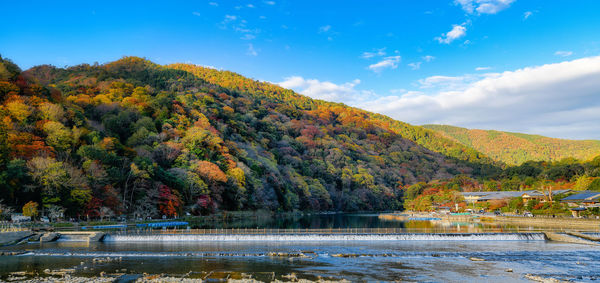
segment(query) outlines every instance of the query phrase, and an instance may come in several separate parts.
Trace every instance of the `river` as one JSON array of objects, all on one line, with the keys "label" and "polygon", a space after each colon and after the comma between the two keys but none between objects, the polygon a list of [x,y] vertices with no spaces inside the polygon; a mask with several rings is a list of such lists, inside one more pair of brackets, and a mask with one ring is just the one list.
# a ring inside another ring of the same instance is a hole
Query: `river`
[{"label": "river", "polygon": [[[0,249],[28,252],[18,256],[0,256],[0,279],[6,280],[13,271],[26,271],[31,276],[44,275],[47,270],[69,269],[71,276],[95,277],[103,272],[121,282],[129,282],[145,274],[167,274],[178,277],[201,278],[211,282],[223,281],[227,278],[251,278],[262,281],[285,280],[292,278],[315,280],[322,279],[360,281],[456,282],[529,282],[527,275],[584,282],[600,281],[600,247],[594,246],[549,242],[537,237],[518,237],[495,233],[483,235],[474,234],[471,238],[451,238],[438,233],[436,237],[422,237],[431,234],[422,233],[412,238],[377,240],[369,237],[357,240],[336,240],[328,241],[292,238],[275,241],[211,241],[173,241],[169,240],[135,241],[113,237],[110,241],[94,243],[67,241],[21,244]],[[327,228],[337,220],[341,228],[370,222],[362,228],[386,228],[395,225],[406,227],[407,223],[390,224],[374,215],[355,216],[324,216],[334,222],[320,221],[316,228]]]}]

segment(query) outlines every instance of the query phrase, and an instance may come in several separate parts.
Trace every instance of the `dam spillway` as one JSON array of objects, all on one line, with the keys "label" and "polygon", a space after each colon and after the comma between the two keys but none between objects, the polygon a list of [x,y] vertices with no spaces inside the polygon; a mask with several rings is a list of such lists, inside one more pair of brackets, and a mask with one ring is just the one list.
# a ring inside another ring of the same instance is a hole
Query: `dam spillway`
[{"label": "dam spillway", "polygon": [[542,241],[547,239],[543,233],[396,233],[394,234],[107,234],[102,241],[107,242],[336,242],[359,241]]}]

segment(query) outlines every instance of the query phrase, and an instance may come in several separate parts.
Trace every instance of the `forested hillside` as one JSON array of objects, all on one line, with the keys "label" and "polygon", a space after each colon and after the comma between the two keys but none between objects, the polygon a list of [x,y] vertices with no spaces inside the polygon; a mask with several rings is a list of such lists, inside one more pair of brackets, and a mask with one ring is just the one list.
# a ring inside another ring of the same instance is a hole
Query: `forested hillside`
[{"label": "forested hillside", "polygon": [[342,105],[313,100],[271,84],[254,81],[233,73],[187,65],[161,66],[140,58],[128,57],[102,65],[80,65],[64,69],[43,65],[23,72],[9,60],[0,60],[0,200],[18,210],[26,203],[51,211],[65,211],[67,215],[96,217],[114,215],[174,216],[184,213],[210,213],[216,210],[251,210],[255,209],[324,211],[329,210],[384,210],[402,208],[402,186],[463,174],[475,177],[498,172],[492,161],[474,150],[439,136],[432,131],[395,121],[386,117]]},{"label": "forested hillside", "polygon": [[445,136],[482,153],[497,161],[512,165],[518,165],[528,161],[557,161],[566,158],[575,158],[581,160],[590,160],[600,154],[600,141],[592,140],[569,140],[552,138],[536,135],[532,135],[491,130],[483,130],[469,129],[444,125],[424,125],[423,127],[434,130]]},{"label": "forested hillside", "polygon": [[205,67],[187,64],[173,64],[168,67],[190,72],[199,77],[211,83],[249,94],[258,99],[266,98],[275,99],[280,102],[291,105],[299,109],[311,110],[316,109],[325,109],[333,113],[341,113],[345,116],[360,116],[377,126],[391,131],[428,149],[443,154],[448,157],[458,160],[462,163],[467,162],[471,168],[474,168],[476,175],[490,175],[498,173],[498,167],[503,163],[494,161],[478,151],[446,137],[435,131],[394,120],[386,116],[351,107],[341,104],[312,99],[276,85],[250,79],[235,73],[227,71],[222,71]]}]

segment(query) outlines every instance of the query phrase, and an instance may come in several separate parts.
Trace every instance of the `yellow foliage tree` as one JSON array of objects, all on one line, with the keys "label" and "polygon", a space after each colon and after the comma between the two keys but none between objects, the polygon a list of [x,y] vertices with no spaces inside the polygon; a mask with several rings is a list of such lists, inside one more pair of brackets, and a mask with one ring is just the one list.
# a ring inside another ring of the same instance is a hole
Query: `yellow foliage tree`
[{"label": "yellow foliage tree", "polygon": [[37,202],[30,201],[24,205],[22,209],[23,209],[23,215],[25,216],[36,217],[38,214],[38,206],[39,206]]}]

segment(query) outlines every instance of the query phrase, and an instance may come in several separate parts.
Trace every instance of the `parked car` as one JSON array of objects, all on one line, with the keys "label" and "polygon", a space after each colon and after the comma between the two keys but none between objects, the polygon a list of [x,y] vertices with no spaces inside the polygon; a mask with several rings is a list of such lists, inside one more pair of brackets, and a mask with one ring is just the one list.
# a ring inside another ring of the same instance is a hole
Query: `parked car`
[{"label": "parked car", "polygon": [[534,215],[530,212],[526,212],[522,215],[525,217],[534,217]]},{"label": "parked car", "polygon": [[500,216],[502,214],[500,210],[496,210],[495,212],[494,210],[494,214],[497,216]]}]

